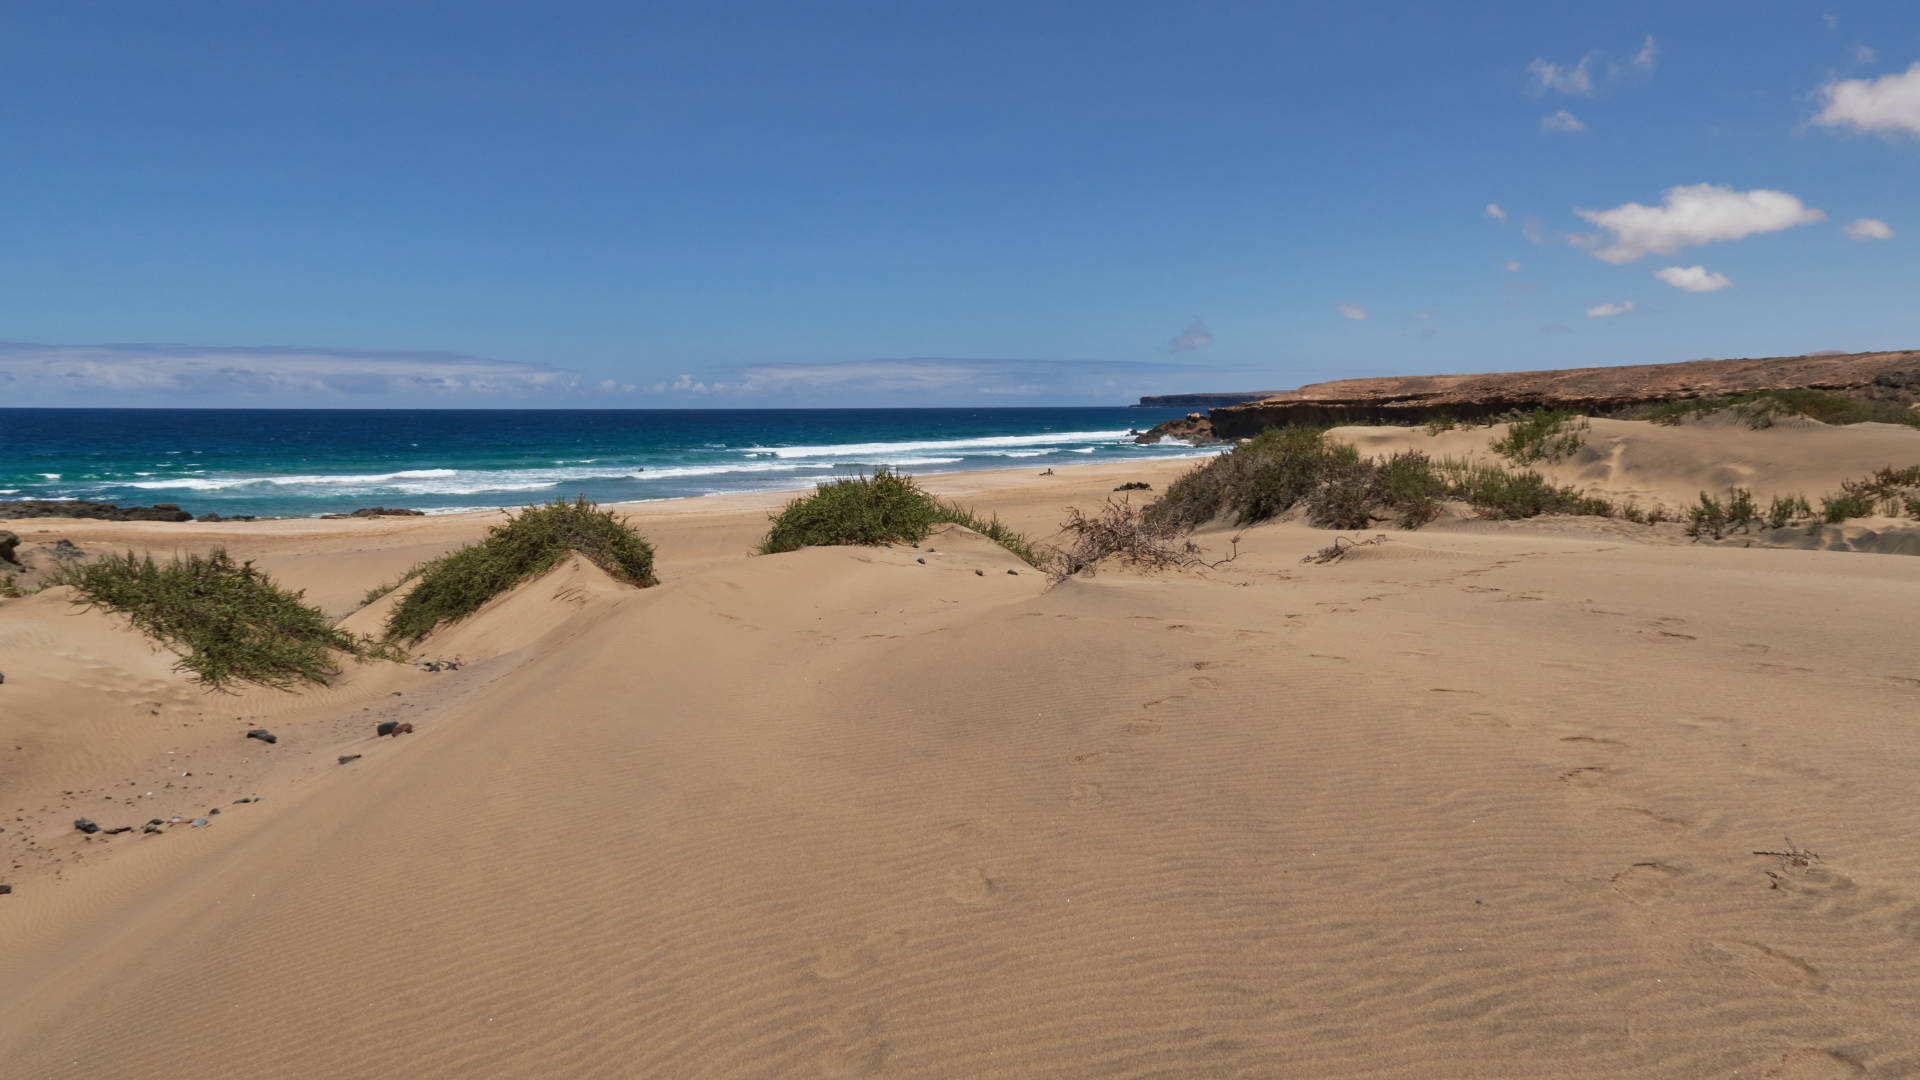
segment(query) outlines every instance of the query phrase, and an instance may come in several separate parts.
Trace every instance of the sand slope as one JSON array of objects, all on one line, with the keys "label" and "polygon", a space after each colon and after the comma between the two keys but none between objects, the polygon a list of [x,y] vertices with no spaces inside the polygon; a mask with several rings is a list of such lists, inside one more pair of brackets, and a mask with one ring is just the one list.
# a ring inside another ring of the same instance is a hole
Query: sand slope
[{"label": "sand slope", "polygon": [[[1641,543],[1546,521],[1404,533],[1326,567],[1299,564],[1328,534],[1284,523],[1247,532],[1239,559],[1205,575],[1104,574],[1055,587],[983,539],[952,530],[927,546],[743,556],[761,512],[664,511],[643,521],[663,550],[661,587],[627,591],[565,566],[427,643],[487,657],[449,677],[365,671],[311,717],[289,711],[284,746],[326,760],[264,777],[270,801],[222,815],[219,826],[130,843],[0,905],[0,1056],[19,1077],[603,1076],[1890,1077],[1920,1074],[1920,862],[1910,781],[1920,763],[1920,681],[1907,628],[1920,597],[1920,559]],[[1116,479],[1093,473],[971,492],[1024,528],[1097,499]],[[404,704],[419,733],[377,743],[354,731]],[[1821,856],[1803,865],[1768,855],[1790,837]],[[346,745],[367,749],[348,767],[325,756]]]}]

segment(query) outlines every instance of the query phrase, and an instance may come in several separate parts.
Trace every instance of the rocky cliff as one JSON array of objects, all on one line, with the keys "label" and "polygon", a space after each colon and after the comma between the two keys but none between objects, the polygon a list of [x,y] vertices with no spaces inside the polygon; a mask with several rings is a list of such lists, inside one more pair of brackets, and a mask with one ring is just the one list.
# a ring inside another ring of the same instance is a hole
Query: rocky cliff
[{"label": "rocky cliff", "polygon": [[1516,409],[1560,407],[1587,411],[1616,409],[1671,400],[1734,395],[1766,390],[1819,389],[1910,403],[1920,401],[1920,351],[1903,351],[1700,361],[1662,364],[1496,373],[1352,379],[1313,384],[1251,402],[1210,410],[1211,429],[1222,439],[1244,438],[1270,427],[1293,423],[1337,424],[1418,423],[1442,414],[1463,418],[1493,415]]}]

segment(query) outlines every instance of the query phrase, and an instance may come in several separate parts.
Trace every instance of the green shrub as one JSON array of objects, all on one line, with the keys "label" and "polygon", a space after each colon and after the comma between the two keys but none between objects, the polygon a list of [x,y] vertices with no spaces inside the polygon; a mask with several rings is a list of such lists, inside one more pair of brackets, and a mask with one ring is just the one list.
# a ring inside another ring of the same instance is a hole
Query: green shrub
[{"label": "green shrub", "polygon": [[1784,527],[1791,522],[1813,515],[1811,506],[1803,496],[1796,495],[1791,497],[1774,496],[1770,502],[1766,515],[1766,521],[1769,528],[1778,529]]},{"label": "green shrub", "polygon": [[1440,514],[1441,501],[1448,496],[1447,484],[1427,455],[1417,452],[1401,452],[1378,465],[1373,481],[1373,497],[1387,508],[1398,512],[1402,528],[1413,529],[1430,522]]},{"label": "green shrub", "polygon": [[1872,495],[1865,493],[1844,493],[1837,496],[1823,496],[1821,517],[1824,524],[1837,524],[1849,519],[1869,516],[1874,513],[1877,501]]},{"label": "green shrub", "polygon": [[1163,497],[1148,507],[1144,515],[1151,524],[1193,529],[1228,513],[1237,524],[1254,524],[1286,512],[1310,495],[1335,466],[1359,461],[1358,451],[1350,445],[1326,442],[1323,429],[1303,424],[1270,429],[1197,466],[1171,484]]},{"label": "green shrub", "polygon": [[1009,550],[1028,564],[1038,567],[1045,561],[1027,538],[1003,524],[997,517],[982,519],[968,508],[942,502],[920,488],[912,477],[883,469],[874,474],[832,481],[790,502],[770,519],[770,529],[757,551],[767,555],[810,546],[876,545],[891,543],[919,543],[936,524],[956,524],[979,533]]},{"label": "green shrub", "polygon": [[1697,504],[1689,508],[1687,534],[1696,540],[1706,535],[1718,540],[1724,535],[1728,521],[1725,507],[1717,499],[1702,491]]},{"label": "green shrub", "polygon": [[1578,430],[1569,430],[1569,424],[1578,418],[1583,429],[1586,425],[1585,419],[1569,410],[1538,410],[1510,420],[1508,434],[1490,444],[1493,450],[1517,464],[1526,465],[1541,461],[1555,463],[1575,453],[1584,442]]},{"label": "green shrub", "polygon": [[323,683],[340,672],[335,655],[379,655],[378,649],[333,626],[319,610],[303,603],[303,593],[283,590],[249,562],[236,564],[223,548],[204,556],[188,555],[163,565],[129,553],[66,569],[57,580],[76,589],[79,601],[127,615],[135,626],[168,647],[185,654],[176,667],[217,688],[235,680],[284,687],[303,681]]},{"label": "green shrub", "polygon": [[16,574],[10,572],[0,577],[0,598],[20,598],[25,595],[18,585]]},{"label": "green shrub", "polygon": [[389,613],[386,626],[387,640],[417,642],[441,624],[466,617],[497,595],[556,566],[571,553],[579,553],[618,581],[639,587],[655,585],[652,547],[613,511],[603,511],[583,497],[529,508],[490,529],[487,538],[417,569],[418,583]]},{"label": "green shrub", "polygon": [[1920,426],[1920,415],[1898,402],[1872,399],[1858,399],[1830,391],[1810,389],[1764,391],[1739,395],[1669,401],[1653,406],[1646,417],[1656,423],[1675,425],[1693,418],[1719,412],[1729,412],[1745,421],[1749,427],[1757,430],[1770,427],[1781,417],[1802,416],[1827,424],[1846,425],[1864,422],[1877,422]]},{"label": "green shrub", "polygon": [[1729,528],[1737,528],[1744,532],[1749,532],[1752,522],[1757,518],[1757,512],[1750,490],[1730,486],[1730,496],[1726,506],[1726,521]]},{"label": "green shrub", "polygon": [[1491,465],[1448,462],[1445,467],[1450,476],[1449,494],[1469,501],[1483,518],[1515,520],[1551,513],[1612,517],[1618,511],[1608,500],[1585,495],[1573,488],[1552,484],[1533,471],[1515,472]]},{"label": "green shrub", "polygon": [[1456,429],[1459,425],[1458,419],[1449,414],[1442,414],[1430,418],[1425,425],[1427,433],[1431,436],[1436,436],[1444,432]]}]

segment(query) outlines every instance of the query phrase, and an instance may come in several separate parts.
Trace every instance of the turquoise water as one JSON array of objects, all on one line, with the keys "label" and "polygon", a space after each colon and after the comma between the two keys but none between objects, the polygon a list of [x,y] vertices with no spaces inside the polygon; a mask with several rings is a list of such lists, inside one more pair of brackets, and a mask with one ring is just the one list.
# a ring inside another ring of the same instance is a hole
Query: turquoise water
[{"label": "turquoise water", "polygon": [[1135,446],[1126,433],[1182,414],[1184,410],[1123,408],[1003,408],[997,409],[737,410],[720,411],[180,410],[0,409],[0,499],[87,499],[127,504],[176,503],[195,514],[305,516],[383,504],[437,512],[519,505],[577,494],[610,502],[806,487],[826,479],[886,467],[917,474],[1015,467],[1034,468],[1205,454],[1185,445]]}]

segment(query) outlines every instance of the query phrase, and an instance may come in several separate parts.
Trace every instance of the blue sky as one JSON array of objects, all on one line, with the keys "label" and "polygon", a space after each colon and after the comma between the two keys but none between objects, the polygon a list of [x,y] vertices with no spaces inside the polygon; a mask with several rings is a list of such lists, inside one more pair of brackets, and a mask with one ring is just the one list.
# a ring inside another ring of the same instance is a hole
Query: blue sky
[{"label": "blue sky", "polygon": [[1574,366],[1920,345],[1920,5],[1897,3],[1606,4],[1047,5],[221,4],[10,4],[0,7],[0,404],[688,406],[1109,403],[1153,392],[1275,388],[1356,375]]}]

